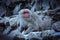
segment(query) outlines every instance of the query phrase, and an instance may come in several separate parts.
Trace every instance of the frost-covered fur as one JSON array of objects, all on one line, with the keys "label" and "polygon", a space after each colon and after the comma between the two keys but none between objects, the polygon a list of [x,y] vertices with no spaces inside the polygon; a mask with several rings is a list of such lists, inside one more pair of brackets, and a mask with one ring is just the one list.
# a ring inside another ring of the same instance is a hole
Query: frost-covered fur
[{"label": "frost-covered fur", "polygon": [[[25,10],[21,10],[19,13],[20,19],[21,17],[20,21],[20,25],[19,30],[21,30],[21,28],[26,26],[27,24],[28,28],[25,32],[26,33],[28,33],[34,30],[39,30],[39,26],[40,27],[44,26],[42,25],[42,21],[40,20],[38,15],[35,13],[34,13],[27,9],[23,9]],[[30,18],[26,19],[23,18],[22,15],[24,11],[28,11],[30,15]]]},{"label": "frost-covered fur", "polygon": [[[39,30],[39,28],[44,29],[44,28],[47,29],[49,28],[46,28],[51,26],[51,20],[52,20],[49,16],[45,16],[41,14],[39,17],[36,13],[34,13],[27,9],[22,9],[19,13],[20,19],[21,17],[20,21],[20,25],[19,29],[21,30],[21,27],[25,27],[27,24],[28,28],[25,32],[26,33],[28,33],[34,30]],[[30,18],[25,20],[22,16],[22,14],[24,11],[28,11],[30,14]],[[44,17],[43,18],[43,16],[44,16]],[[43,20],[42,21],[42,19],[43,19]]]}]

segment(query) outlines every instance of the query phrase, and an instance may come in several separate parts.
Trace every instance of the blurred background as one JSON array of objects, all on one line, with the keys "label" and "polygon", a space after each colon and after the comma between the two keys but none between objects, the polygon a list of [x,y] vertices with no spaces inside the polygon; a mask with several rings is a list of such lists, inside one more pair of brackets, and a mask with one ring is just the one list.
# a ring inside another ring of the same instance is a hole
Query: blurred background
[{"label": "blurred background", "polygon": [[[9,20],[11,18],[11,16],[13,16],[13,15],[18,15],[18,13],[21,9],[30,9],[32,12],[36,12],[36,11],[45,11],[45,10],[48,10],[48,12],[49,13],[48,16],[51,16],[52,17],[53,16],[53,19],[54,21],[53,21],[53,24],[54,22],[60,21],[60,0],[0,0],[0,20],[2,19],[4,19],[4,20],[0,21],[0,34],[1,36],[0,36],[2,38],[2,40],[4,40],[5,37],[4,36],[2,36],[2,33],[6,27],[6,26],[8,26],[9,24],[6,19],[8,19]],[[5,40],[13,40],[9,38]],[[16,40],[22,40],[17,38]],[[5,20],[6,22],[3,21]],[[7,17],[7,18],[4,17]],[[51,40],[53,40],[51,39]],[[7,23],[6,22],[7,22]],[[7,37],[6,37],[7,38]],[[1,40],[1,39],[0,39]],[[15,39],[14,39],[15,40]],[[24,40],[24,39],[23,39]],[[57,39],[56,39],[57,40]]]}]

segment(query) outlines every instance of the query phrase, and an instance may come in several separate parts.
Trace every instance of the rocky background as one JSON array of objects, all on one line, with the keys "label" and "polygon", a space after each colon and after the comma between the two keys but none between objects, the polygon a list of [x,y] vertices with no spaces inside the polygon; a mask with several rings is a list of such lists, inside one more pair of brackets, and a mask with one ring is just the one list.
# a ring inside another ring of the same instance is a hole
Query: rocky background
[{"label": "rocky background", "polygon": [[[47,11],[48,14],[46,14],[50,16],[53,17],[53,22],[52,23],[57,23],[59,26],[56,27],[56,28],[54,28],[57,31],[58,30],[58,32],[60,32],[60,29],[59,29],[60,28],[60,0],[0,0],[0,40],[5,40],[6,39],[6,40],[12,40],[12,38],[9,37],[5,37],[6,35],[2,35],[2,33],[4,30],[9,25],[9,23],[7,23],[7,20],[9,20],[10,18],[12,18],[13,15],[18,15],[18,11],[20,11],[21,9],[24,9],[24,8],[30,9],[31,11],[36,12],[36,11],[41,11],[41,10],[44,11],[44,10],[49,10]],[[49,36],[49,37],[44,37],[43,40],[58,40],[60,38],[60,36],[57,35],[57,36],[55,36],[54,37],[52,36],[51,37]],[[24,38],[18,38],[16,37],[13,40],[25,40]],[[40,40],[35,38],[33,38],[29,40]],[[59,27],[57,28],[57,27]],[[7,39],[7,38],[9,38]],[[3,20],[2,20],[3,19]],[[54,26],[54,25],[53,25]],[[59,30],[58,29],[59,29]],[[60,34],[59,35],[60,35]]]}]

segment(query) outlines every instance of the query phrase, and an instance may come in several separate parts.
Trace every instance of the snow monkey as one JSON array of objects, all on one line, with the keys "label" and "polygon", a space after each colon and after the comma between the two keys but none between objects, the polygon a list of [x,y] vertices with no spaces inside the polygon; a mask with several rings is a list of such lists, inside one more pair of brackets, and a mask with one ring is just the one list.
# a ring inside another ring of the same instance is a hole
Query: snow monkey
[{"label": "snow monkey", "polygon": [[17,28],[21,31],[23,27],[24,28],[25,26],[25,29],[27,24],[28,28],[24,31],[24,33],[28,33],[35,30],[39,30],[39,26],[42,27],[43,25],[43,24],[39,18],[39,16],[35,13],[34,13],[27,9],[23,9],[19,11],[20,23],[20,27]]}]

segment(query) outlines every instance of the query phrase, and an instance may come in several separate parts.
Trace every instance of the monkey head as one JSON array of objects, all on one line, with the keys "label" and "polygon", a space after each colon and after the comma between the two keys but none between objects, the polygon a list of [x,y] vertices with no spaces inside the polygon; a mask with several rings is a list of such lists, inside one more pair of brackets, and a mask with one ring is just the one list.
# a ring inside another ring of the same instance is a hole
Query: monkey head
[{"label": "monkey head", "polygon": [[19,11],[19,16],[23,17],[24,18],[29,18],[32,13],[29,9],[23,9]]}]

